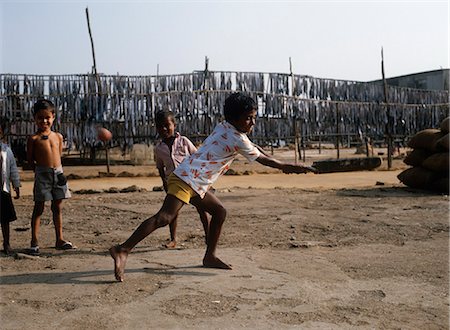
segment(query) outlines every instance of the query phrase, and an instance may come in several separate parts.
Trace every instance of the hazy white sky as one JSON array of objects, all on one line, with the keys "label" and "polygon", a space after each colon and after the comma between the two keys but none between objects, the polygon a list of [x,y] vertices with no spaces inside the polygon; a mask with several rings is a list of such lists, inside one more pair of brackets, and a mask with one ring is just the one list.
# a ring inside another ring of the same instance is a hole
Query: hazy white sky
[{"label": "hazy white sky", "polygon": [[108,74],[155,75],[159,64],[159,74],[187,73],[204,69],[205,56],[209,57],[209,70],[272,72],[289,73],[289,56],[292,60],[294,73],[324,78],[370,81],[381,78],[381,46],[384,50],[386,76],[389,77],[449,67],[449,0],[431,1],[202,1],[19,1],[0,0],[1,73],[56,74],[87,73],[91,71],[92,58],[85,11],[88,6],[94,40],[98,72]]}]

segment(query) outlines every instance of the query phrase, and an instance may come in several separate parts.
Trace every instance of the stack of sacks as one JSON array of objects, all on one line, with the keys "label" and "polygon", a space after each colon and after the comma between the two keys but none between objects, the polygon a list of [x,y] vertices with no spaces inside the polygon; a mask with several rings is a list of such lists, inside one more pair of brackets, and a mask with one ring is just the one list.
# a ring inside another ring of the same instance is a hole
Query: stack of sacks
[{"label": "stack of sacks", "polygon": [[404,160],[405,164],[412,166],[399,174],[398,178],[401,182],[410,187],[436,191],[449,194],[449,131],[450,117],[448,117],[441,122],[440,129],[426,129],[419,132],[412,137],[408,143],[408,147],[413,149]]}]

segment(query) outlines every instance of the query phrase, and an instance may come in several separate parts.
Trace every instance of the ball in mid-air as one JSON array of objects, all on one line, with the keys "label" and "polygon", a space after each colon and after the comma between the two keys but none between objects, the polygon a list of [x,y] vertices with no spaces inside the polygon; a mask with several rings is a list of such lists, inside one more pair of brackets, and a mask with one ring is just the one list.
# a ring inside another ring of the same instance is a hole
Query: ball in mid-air
[{"label": "ball in mid-air", "polygon": [[97,129],[97,135],[98,139],[104,142],[106,142],[112,139],[112,134],[108,129],[101,127]]}]

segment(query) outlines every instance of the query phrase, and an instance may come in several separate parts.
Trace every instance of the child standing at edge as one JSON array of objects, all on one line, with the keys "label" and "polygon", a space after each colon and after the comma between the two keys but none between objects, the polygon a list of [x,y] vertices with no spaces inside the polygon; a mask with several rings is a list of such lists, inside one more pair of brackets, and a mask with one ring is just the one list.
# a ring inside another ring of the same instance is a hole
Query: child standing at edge
[{"label": "child standing at edge", "polygon": [[4,253],[8,255],[12,252],[10,244],[10,222],[16,220],[17,218],[11,196],[11,183],[16,194],[15,199],[20,198],[20,179],[14,155],[9,145],[3,142],[7,128],[7,122],[4,118],[0,118],[0,147],[1,151],[0,158],[1,182],[1,198],[0,202],[1,220],[1,226],[3,238],[3,243]]},{"label": "child standing at edge", "polygon": [[[155,149],[156,159],[156,166],[163,183],[164,190],[165,190],[167,194],[168,188],[167,179],[177,166],[187,157],[194,153],[197,149],[187,137],[181,135],[177,132],[175,132],[176,126],[175,115],[170,111],[159,111],[155,117],[155,124],[159,135],[162,140],[157,144]],[[168,248],[176,248],[176,241],[177,217],[169,224],[171,241],[164,245]],[[207,215],[205,211],[197,208],[205,233],[205,240],[207,241],[209,222]]]},{"label": "child standing at edge", "polygon": [[156,229],[167,225],[176,219],[179,211],[184,205],[189,203],[206,211],[212,216],[210,224],[206,251],[203,260],[203,266],[212,268],[231,269],[231,267],[216,256],[216,249],[226,215],[226,210],[218,198],[208,190],[211,186],[222,174],[226,172],[238,153],[242,155],[250,161],[257,161],[263,165],[280,169],[285,173],[304,173],[315,170],[309,167],[284,163],[261,153],[256,146],[251,143],[247,136],[251,131],[255,123],[257,106],[253,99],[238,92],[232,94],[226,99],[224,109],[225,121],[219,123],[211,134],[196,152],[180,164],[168,178],[168,192],[161,208],[155,215],[144,221],[124,243],[111,247],[109,251],[114,261],[115,280],[123,281],[125,267],[128,255],[137,244]]},{"label": "child standing at edge", "polygon": [[63,140],[62,134],[52,131],[52,125],[55,119],[55,108],[52,102],[48,100],[43,99],[38,101],[34,104],[33,113],[37,131],[34,135],[30,136],[27,142],[27,155],[28,163],[34,168],[35,176],[33,194],[35,202],[31,221],[32,233],[30,254],[37,255],[39,254],[38,238],[39,234],[41,214],[43,214],[45,201],[51,201],[51,207],[56,237],[55,249],[66,250],[75,248],[70,242],[64,240],[62,230],[62,200],[71,197],[66,178],[63,174],[61,159]]}]

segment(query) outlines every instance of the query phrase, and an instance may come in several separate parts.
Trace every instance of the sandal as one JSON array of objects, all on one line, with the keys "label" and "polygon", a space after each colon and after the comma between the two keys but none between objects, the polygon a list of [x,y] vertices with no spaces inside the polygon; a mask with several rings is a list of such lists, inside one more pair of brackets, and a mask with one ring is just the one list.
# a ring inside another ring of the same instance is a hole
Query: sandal
[{"label": "sandal", "polygon": [[34,256],[38,256],[40,255],[39,246],[33,246],[35,247],[30,247],[28,251],[28,254]]},{"label": "sandal", "polygon": [[58,246],[54,247],[58,250],[69,250],[76,249],[76,247],[70,242],[66,242],[60,246]]}]

